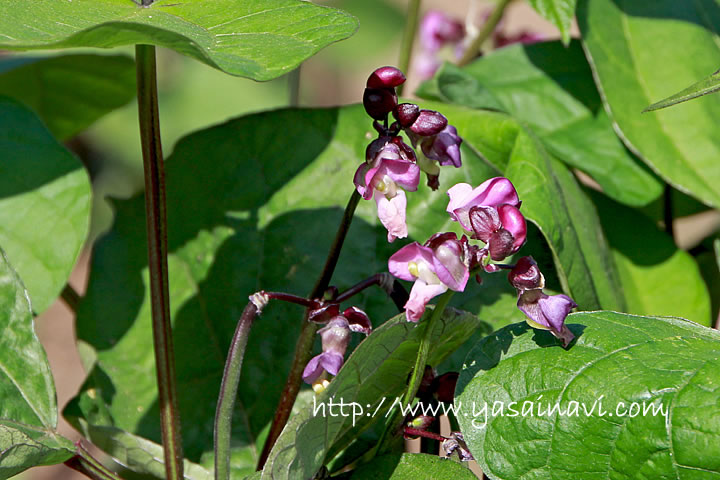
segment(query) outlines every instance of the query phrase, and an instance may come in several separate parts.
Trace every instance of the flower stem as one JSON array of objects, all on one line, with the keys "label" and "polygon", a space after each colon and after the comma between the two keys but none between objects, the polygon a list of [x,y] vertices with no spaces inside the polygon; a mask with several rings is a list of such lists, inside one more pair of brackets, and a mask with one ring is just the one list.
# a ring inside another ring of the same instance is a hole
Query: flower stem
[{"label": "flower stem", "polygon": [[300,91],[301,65],[291,72],[288,75],[289,103],[290,107],[299,107]]},{"label": "flower stem", "polygon": [[[419,345],[415,362],[408,385],[408,387],[403,397],[401,405],[405,407],[410,405],[415,397],[420,386],[427,362],[430,346],[430,341],[435,325],[441,317],[454,292],[448,289],[439,299],[437,304],[434,309],[428,322]],[[366,458],[369,459],[383,453],[384,446],[388,438],[388,434],[393,431],[398,422],[399,414],[397,410],[396,413],[390,416],[380,437],[375,447]]]},{"label": "flower stem", "polygon": [[215,455],[215,480],[230,480],[230,453],[232,416],[238,389],[244,355],[251,327],[255,318],[259,314],[258,308],[253,302],[249,302],[245,308],[238,323],[232,340],[223,374],[215,419],[214,433]]},{"label": "flower stem", "polygon": [[[400,49],[400,54],[398,62],[398,68],[407,75],[409,75],[409,71],[413,47],[419,21],[419,16],[421,0],[410,0],[402,41]],[[404,85],[401,85],[395,88],[399,97],[402,93]]]},{"label": "flower stem", "polygon": [[[315,335],[318,328],[316,324],[307,321],[307,311],[296,346],[292,365],[283,391],[266,441],[258,463],[257,470],[262,470],[271,450],[288,420],[292,407],[299,392],[302,381],[302,373],[311,356]],[[324,268],[309,297],[311,299],[320,298],[328,287],[333,273],[337,264],[342,247],[353,218],[354,212],[362,196],[355,190],[349,199],[332,245],[328,254]]]},{"label": "flower stem", "polygon": [[415,428],[408,427],[404,427],[403,431],[407,435],[412,436],[416,436],[430,439],[442,442],[448,439],[447,438],[435,433],[424,430],[420,430]]},{"label": "flower stem", "polygon": [[81,298],[80,294],[67,282],[61,293],[61,298],[68,307],[73,313],[77,313],[77,308]]},{"label": "flower stem", "polygon": [[404,311],[404,304],[408,301],[409,295],[403,286],[390,274],[386,272],[376,274],[351,287],[337,296],[332,303],[341,303],[371,286],[376,285],[381,287],[393,301],[400,312]]},{"label": "flower stem", "polygon": [[473,40],[464,53],[462,57],[458,62],[458,66],[463,66],[469,63],[476,58],[479,53],[484,42],[488,39],[495,29],[502,18],[506,8],[510,4],[512,0],[500,0],[490,16],[478,34]]},{"label": "flower stem", "polygon": [[138,107],[145,180],[145,197],[152,322],[161,423],[161,428],[165,462],[166,480],[179,480],[183,478],[183,457],[176,389],[175,365],[169,302],[167,254],[167,218],[166,213],[164,168],[159,125],[155,47],[148,45],[136,45],[136,56]]}]

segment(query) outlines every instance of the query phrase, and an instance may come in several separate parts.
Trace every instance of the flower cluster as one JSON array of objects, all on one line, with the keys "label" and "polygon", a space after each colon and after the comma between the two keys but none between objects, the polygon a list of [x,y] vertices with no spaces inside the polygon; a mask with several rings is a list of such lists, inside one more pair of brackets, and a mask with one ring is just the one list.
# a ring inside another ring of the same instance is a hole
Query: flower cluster
[{"label": "flower cluster", "polygon": [[360,332],[368,335],[372,330],[370,319],[365,312],[355,307],[351,307],[340,313],[338,304],[328,304],[311,311],[309,317],[310,321],[327,325],[318,331],[322,341],[322,352],[310,360],[303,371],[302,378],[306,383],[313,384],[313,388],[318,392],[327,386],[328,381],[323,378],[325,372],[331,375],[337,375],[344,362],[344,358],[350,339],[351,332]]},{"label": "flower cluster", "polygon": [[[381,67],[373,72],[368,79],[363,98],[364,109],[374,120],[373,124],[379,136],[367,146],[365,160],[358,168],[354,177],[354,183],[358,192],[367,200],[372,198],[376,201],[379,219],[388,231],[388,241],[407,237],[406,212],[407,201],[405,191],[417,191],[421,170],[427,174],[429,187],[437,189],[439,185],[439,165],[451,165],[457,167],[461,166],[460,147],[462,140],[443,115],[434,111],[420,109],[417,105],[409,103],[398,104],[395,88],[405,82],[405,75],[395,67]],[[400,136],[401,131],[405,133],[414,147],[420,150],[419,156]],[[388,126],[390,113],[396,121]]]},{"label": "flower cluster", "polygon": [[[414,282],[405,310],[407,321],[417,322],[422,316],[427,303],[434,297],[448,290],[463,291],[471,274],[482,270],[491,273],[510,268],[509,282],[518,290],[518,307],[527,317],[528,323],[534,327],[548,330],[567,346],[574,336],[563,323],[571,309],[577,306],[570,298],[564,295],[549,296],[543,292],[544,279],[532,257],[522,257],[515,266],[493,263],[501,261],[517,252],[526,241],[527,227],[525,219],[520,210],[521,204],[516,189],[506,177],[494,177],[475,188],[462,182],[447,190],[450,199],[446,209],[452,220],[458,222],[470,235],[470,239],[465,235],[458,239],[456,233],[441,233],[434,235],[423,245],[415,242],[405,246],[390,257],[388,264],[389,271],[398,278]],[[484,245],[473,244],[470,240],[480,240]]]}]

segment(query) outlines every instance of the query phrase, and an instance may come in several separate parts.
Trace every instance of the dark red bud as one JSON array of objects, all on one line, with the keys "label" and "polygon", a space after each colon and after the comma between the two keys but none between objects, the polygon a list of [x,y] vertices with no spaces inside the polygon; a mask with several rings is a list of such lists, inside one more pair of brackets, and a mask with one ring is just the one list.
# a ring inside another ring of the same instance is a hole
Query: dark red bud
[{"label": "dark red bud", "polygon": [[410,146],[406,144],[400,136],[396,136],[392,138],[392,143],[398,146],[400,150],[402,155],[404,155],[405,159],[409,161],[416,162],[416,157],[415,152]]},{"label": "dark red bud", "polygon": [[351,331],[365,333],[366,335],[372,332],[372,326],[368,315],[362,310],[354,306],[347,309],[343,312],[343,315],[347,320]]},{"label": "dark red bud", "polygon": [[377,120],[384,120],[397,104],[397,96],[394,89],[380,88],[382,89],[365,88],[363,99],[363,104],[366,111],[371,117]]},{"label": "dark red bud", "polygon": [[439,175],[426,174],[427,176],[427,186],[432,189],[430,190],[436,191],[439,187]]},{"label": "dark red bud", "polygon": [[525,290],[538,289],[543,287],[544,281],[543,277],[536,263],[532,257],[528,256],[520,258],[515,266],[508,275],[508,279],[512,286],[520,291]]},{"label": "dark red bud", "polygon": [[429,110],[421,110],[415,122],[410,126],[410,130],[414,133],[421,136],[431,136],[436,135],[446,128],[448,121],[446,117],[438,112]]},{"label": "dark red bud", "polygon": [[474,233],[472,237],[488,243],[493,233],[497,231],[502,227],[497,210],[493,207],[481,206],[475,206],[470,209],[469,214],[470,223]]},{"label": "dark red bud", "polygon": [[390,137],[383,136],[374,140],[367,146],[366,151],[366,163],[372,163],[380,151],[392,140]]},{"label": "dark red bud", "polygon": [[392,66],[386,66],[376,69],[368,78],[366,86],[369,88],[377,89],[382,88],[393,88],[403,84],[406,80],[406,78],[402,71]]},{"label": "dark red bud", "polygon": [[458,372],[448,372],[436,378],[434,382],[434,389],[438,400],[445,403],[452,403],[454,400],[454,393],[459,374]]},{"label": "dark red bud", "polygon": [[339,306],[336,304],[327,304],[318,308],[310,310],[307,319],[315,323],[327,323],[331,319],[339,315]]},{"label": "dark red bud", "polygon": [[434,250],[449,241],[457,242],[458,248],[462,248],[461,242],[457,239],[457,235],[453,232],[446,232],[442,233],[437,233],[431,236],[423,245]]},{"label": "dark red bud", "polygon": [[392,112],[393,116],[398,122],[402,128],[409,128],[418,118],[420,114],[420,110],[418,106],[414,104],[408,103],[401,103],[403,104],[398,104]]}]

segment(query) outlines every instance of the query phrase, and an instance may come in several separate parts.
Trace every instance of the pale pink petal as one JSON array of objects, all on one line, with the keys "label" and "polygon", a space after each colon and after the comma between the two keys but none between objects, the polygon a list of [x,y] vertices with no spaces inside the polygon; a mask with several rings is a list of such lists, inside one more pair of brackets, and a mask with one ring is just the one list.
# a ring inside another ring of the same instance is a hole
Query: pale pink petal
[{"label": "pale pink petal", "polygon": [[385,173],[396,183],[404,188],[408,191],[416,191],[419,183],[420,175],[420,169],[417,164],[404,160],[383,160],[383,165],[380,172]]},{"label": "pale pink petal", "polygon": [[388,241],[391,242],[396,238],[405,238],[408,234],[406,222],[406,197],[404,191],[399,190],[393,198],[388,200],[382,193],[375,191],[375,198],[377,205],[379,219],[388,231]]},{"label": "pale pink petal", "polygon": [[432,266],[434,255],[430,248],[423,246],[416,242],[414,242],[405,246],[399,250],[389,258],[388,265],[389,272],[394,276],[401,279],[409,281],[413,281],[417,278],[408,271],[408,266],[409,262],[419,263],[423,262],[428,265]]},{"label": "pale pink petal", "polygon": [[424,313],[426,305],[432,298],[445,292],[448,287],[443,284],[433,284],[429,285],[419,279],[414,282],[409,298],[405,306],[407,320],[413,322],[418,322]]}]

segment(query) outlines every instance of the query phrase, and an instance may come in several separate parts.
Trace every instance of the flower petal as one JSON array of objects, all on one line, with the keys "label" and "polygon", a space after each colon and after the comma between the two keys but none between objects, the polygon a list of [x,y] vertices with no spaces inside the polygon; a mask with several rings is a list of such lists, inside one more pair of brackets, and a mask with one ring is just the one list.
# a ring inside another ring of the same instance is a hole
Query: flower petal
[{"label": "flower petal", "polygon": [[415,282],[411,290],[409,298],[405,306],[407,320],[413,322],[418,322],[424,313],[426,305],[432,298],[446,291],[448,287],[443,284],[433,284],[429,285],[418,279]]},{"label": "flower petal", "polygon": [[395,196],[389,200],[381,192],[375,192],[375,198],[378,210],[378,216],[381,222],[388,231],[388,241],[391,242],[396,238],[405,238],[408,234],[406,222],[406,197],[403,191],[399,190]]},{"label": "flower petal", "polygon": [[413,281],[417,278],[408,271],[408,264],[412,262],[418,263],[423,262],[433,267],[433,253],[431,249],[423,246],[416,242],[414,242],[403,247],[390,257],[388,261],[388,268],[390,273],[394,276],[404,280]]}]

